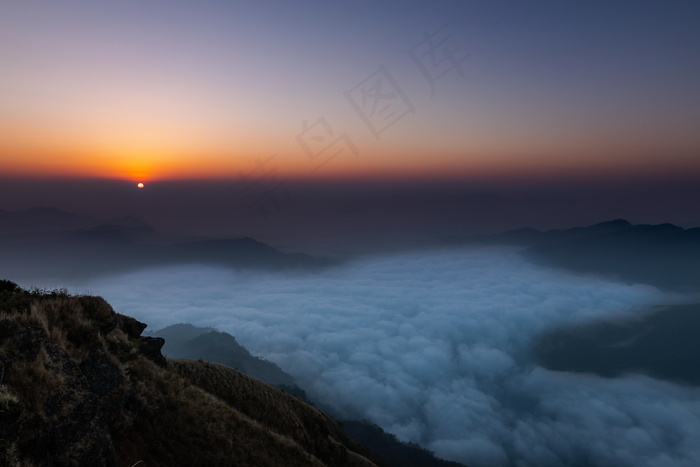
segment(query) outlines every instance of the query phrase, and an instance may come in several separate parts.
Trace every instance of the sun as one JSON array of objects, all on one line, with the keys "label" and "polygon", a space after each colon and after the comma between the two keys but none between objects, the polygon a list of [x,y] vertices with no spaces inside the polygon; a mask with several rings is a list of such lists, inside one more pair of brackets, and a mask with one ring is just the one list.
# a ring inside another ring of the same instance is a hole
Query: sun
[{"label": "sun", "polygon": [[141,189],[142,187],[143,189],[145,185],[144,184],[144,183],[139,183],[138,182],[137,187]]}]

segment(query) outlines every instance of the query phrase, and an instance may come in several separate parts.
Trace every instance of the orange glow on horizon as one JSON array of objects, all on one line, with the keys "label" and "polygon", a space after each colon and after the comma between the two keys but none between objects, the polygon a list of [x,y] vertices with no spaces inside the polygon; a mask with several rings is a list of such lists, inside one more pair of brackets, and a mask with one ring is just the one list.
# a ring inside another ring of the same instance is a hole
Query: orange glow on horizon
[{"label": "orange glow on horizon", "polygon": [[0,126],[0,176],[39,178],[108,178],[146,184],[155,180],[258,179],[309,179],[328,180],[339,179],[408,179],[427,178],[444,179],[545,177],[549,178],[581,174],[615,177],[629,175],[700,173],[700,162],[693,151],[679,149],[674,156],[659,159],[654,148],[643,151],[631,146],[620,148],[579,148],[567,152],[561,147],[523,147],[516,150],[513,143],[495,147],[484,144],[460,151],[448,147],[435,149],[399,147],[388,142],[371,146],[370,142],[362,141],[358,155],[341,154],[324,164],[323,155],[313,159],[285,138],[271,136],[256,147],[233,141],[224,144],[196,147],[195,142],[179,142],[175,139],[157,144],[157,140],[135,139],[96,141],[87,139],[71,144],[66,140],[50,138],[46,140],[8,133]]}]

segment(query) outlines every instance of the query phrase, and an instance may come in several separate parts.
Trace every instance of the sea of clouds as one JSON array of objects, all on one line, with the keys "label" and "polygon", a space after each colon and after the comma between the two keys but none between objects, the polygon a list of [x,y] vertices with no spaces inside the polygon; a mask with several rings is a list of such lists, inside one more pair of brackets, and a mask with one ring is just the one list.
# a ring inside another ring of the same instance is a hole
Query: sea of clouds
[{"label": "sea of clouds", "polygon": [[119,312],[136,317],[155,329],[183,321],[232,333],[252,353],[267,358],[295,377],[312,399],[339,417],[370,420],[403,440],[415,442],[444,458],[477,466],[505,465],[700,466],[700,389],[671,384],[637,374],[611,380],[591,375],[548,371],[535,363],[530,347],[537,336],[552,328],[607,316],[640,313],[650,305],[678,301],[652,287],[619,283],[592,277],[584,277],[531,265],[510,249],[465,249],[415,252],[360,259],[337,268],[300,274],[239,271],[194,266],[148,270],[83,283],[72,291],[103,295]]}]

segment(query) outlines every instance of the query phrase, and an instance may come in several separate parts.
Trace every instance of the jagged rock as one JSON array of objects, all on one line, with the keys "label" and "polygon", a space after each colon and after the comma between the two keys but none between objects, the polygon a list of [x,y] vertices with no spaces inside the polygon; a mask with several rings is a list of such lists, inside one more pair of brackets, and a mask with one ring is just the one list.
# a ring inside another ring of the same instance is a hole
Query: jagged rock
[{"label": "jagged rock", "polygon": [[161,349],[165,343],[165,339],[158,337],[141,337],[140,344],[140,349],[143,355],[162,367],[167,367],[167,361],[161,353]]},{"label": "jagged rock", "polygon": [[129,338],[136,338],[140,337],[142,333],[146,328],[147,324],[140,322],[136,319],[129,317],[125,316],[122,324],[122,328]]}]

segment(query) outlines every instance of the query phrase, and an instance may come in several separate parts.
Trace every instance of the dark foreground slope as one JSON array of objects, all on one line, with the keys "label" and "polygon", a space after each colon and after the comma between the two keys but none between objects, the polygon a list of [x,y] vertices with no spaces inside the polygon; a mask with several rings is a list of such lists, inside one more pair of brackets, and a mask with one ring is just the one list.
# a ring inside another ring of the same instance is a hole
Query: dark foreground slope
[{"label": "dark foreground slope", "polygon": [[[323,412],[308,405],[295,397],[283,394],[278,390],[229,367],[215,363],[187,360],[169,360],[170,367],[177,373],[193,384],[224,402],[237,409],[240,413],[275,433],[287,436],[307,454],[308,462],[319,460],[322,465],[371,465],[366,458],[372,456],[365,448],[348,438],[338,424]],[[277,462],[273,465],[286,465],[286,462]]]},{"label": "dark foreground slope", "polygon": [[366,466],[378,464],[372,453],[348,437],[330,417],[294,397],[231,369],[218,365],[193,361],[166,361],[160,353],[163,340],[140,336],[145,325],[129,317],[118,314],[101,298],[85,296],[74,297],[60,292],[26,292],[7,280],[0,282],[0,465],[178,466],[257,465],[334,465]]}]

